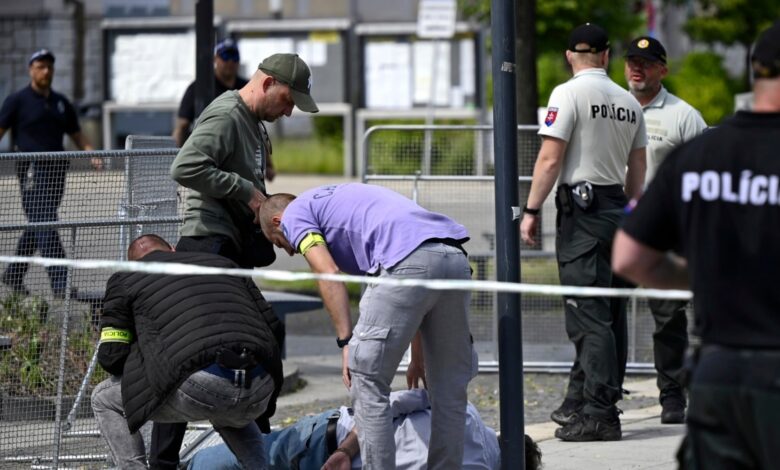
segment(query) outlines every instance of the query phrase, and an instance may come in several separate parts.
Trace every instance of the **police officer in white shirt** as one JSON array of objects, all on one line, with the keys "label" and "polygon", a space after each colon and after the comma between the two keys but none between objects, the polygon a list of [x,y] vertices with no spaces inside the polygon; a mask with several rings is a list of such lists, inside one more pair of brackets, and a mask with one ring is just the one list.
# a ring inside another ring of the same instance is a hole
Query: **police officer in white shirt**
[{"label": "police officer in white shirt", "polygon": [[[557,180],[556,205],[558,210],[556,247],[561,285],[622,287],[626,284],[610,270],[611,244],[629,198],[638,198],[643,188],[646,169],[645,150],[647,136],[641,106],[629,93],[611,80],[606,73],[609,56],[609,42],[605,30],[593,24],[585,24],[576,28],[570,35],[566,57],[574,72],[574,78],[554,89],[549,101],[546,119],[539,132],[543,139],[534,170],[532,183],[521,226],[521,236],[526,243],[533,245],[538,227],[538,212]],[[555,432],[556,437],[569,441],[618,440],[622,436],[616,401],[620,401],[627,354],[626,299],[597,297],[565,297],[566,331],[575,347],[576,354],[564,403],[550,417],[563,427]]]},{"label": "police officer in white shirt", "polygon": [[[635,38],[628,46],[625,65],[625,75],[630,93],[642,104],[648,137],[646,184],[650,181],[663,160],[676,147],[702,133],[708,127],[699,112],[686,102],[667,91],[660,81],[668,74],[666,52],[659,40],[646,36]],[[684,353],[688,345],[686,307],[687,301],[656,299],[649,299],[649,304],[656,326],[653,338],[655,366],[658,373],[657,381],[660,392],[660,400],[662,407],[661,422],[667,424],[684,423],[686,402],[682,382]]]}]

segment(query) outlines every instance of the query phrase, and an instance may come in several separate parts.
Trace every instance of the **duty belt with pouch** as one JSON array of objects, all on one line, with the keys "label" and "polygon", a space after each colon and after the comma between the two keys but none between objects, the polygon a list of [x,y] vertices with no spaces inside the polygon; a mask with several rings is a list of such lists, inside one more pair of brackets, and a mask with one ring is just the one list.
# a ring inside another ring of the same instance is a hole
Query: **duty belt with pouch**
[{"label": "duty belt with pouch", "polygon": [[592,207],[595,202],[595,195],[593,187],[591,183],[586,181],[583,181],[570,186],[571,196],[572,201],[584,211],[588,211]]},{"label": "duty belt with pouch", "polygon": [[559,209],[566,214],[571,214],[574,205],[578,206],[582,211],[586,212],[593,208],[596,200],[594,188],[590,182],[585,181],[574,184],[562,184],[559,186],[556,194],[559,205]]}]

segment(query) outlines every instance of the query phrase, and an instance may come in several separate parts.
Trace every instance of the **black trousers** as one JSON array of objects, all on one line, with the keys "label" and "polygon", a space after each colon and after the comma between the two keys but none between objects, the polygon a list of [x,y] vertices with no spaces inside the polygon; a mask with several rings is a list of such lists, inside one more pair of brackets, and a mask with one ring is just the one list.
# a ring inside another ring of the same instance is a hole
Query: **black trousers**
[{"label": "black trousers", "polygon": [[687,419],[688,432],[687,441],[679,454],[681,468],[701,470],[765,470],[778,468],[780,460],[780,391],[780,350],[731,349],[711,346],[704,346],[693,372],[689,394],[689,403]]},{"label": "black trousers", "polygon": [[[149,463],[152,470],[176,470],[179,463],[179,454],[188,423],[160,423],[154,422],[151,439]],[[244,266],[238,251],[226,236],[219,235],[197,237],[181,237],[176,247],[176,251],[189,252],[204,252],[217,254],[227,257],[243,267],[249,266]]]},{"label": "black trousers", "polygon": [[[615,403],[620,400],[627,358],[627,335],[626,310],[627,302],[625,298],[589,297],[564,297],[566,331],[575,348],[576,356],[571,373],[566,397],[583,403],[585,413],[600,418],[616,418]],[[611,266],[612,242],[627,202],[625,195],[619,186],[595,187],[596,200],[592,208],[585,209],[564,200],[565,195],[560,192],[570,190],[563,186],[558,189],[558,209],[556,245],[561,285],[590,287],[626,287],[627,283],[612,273]]]},{"label": "black trousers", "polygon": [[683,381],[684,371],[684,359],[688,343],[686,308],[688,301],[661,299],[649,299],[648,303],[655,322],[655,330],[653,334],[654,360],[657,373],[657,384],[660,391],[660,403],[670,397],[685,401]]}]

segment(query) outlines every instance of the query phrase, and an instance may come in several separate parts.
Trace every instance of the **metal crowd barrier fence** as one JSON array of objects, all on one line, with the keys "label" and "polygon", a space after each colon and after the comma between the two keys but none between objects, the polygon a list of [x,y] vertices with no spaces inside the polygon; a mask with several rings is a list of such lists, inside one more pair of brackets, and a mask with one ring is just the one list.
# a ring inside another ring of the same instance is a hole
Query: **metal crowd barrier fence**
[{"label": "metal crowd barrier fence", "polygon": [[[111,272],[98,269],[78,269],[0,262],[0,468],[105,468],[108,450],[92,416],[90,395],[94,386],[107,376],[95,363],[95,348],[99,335],[97,327],[103,303],[104,287]],[[129,241],[144,233],[156,233],[176,245],[187,189],[178,186],[169,176],[169,168],[178,150],[169,137],[128,136],[126,150],[90,152],[24,153],[0,154],[0,254],[15,256],[122,261]],[[282,319],[285,314],[321,308],[320,299],[297,294],[265,291],[266,296]],[[92,158],[100,158],[103,170],[94,170]],[[188,432],[184,444],[199,437]]]},{"label": "metal crowd barrier fence", "polygon": [[[465,225],[472,237],[465,247],[471,259],[475,280],[495,280],[495,228],[492,126],[476,125],[379,125],[368,128],[363,137],[363,182],[385,186],[406,195],[428,209],[446,214]],[[568,371],[574,356],[574,350],[565,332],[563,302],[560,297],[524,294],[521,299],[525,370]],[[559,284],[555,252],[555,210],[553,198],[549,196],[543,207],[540,246],[534,249],[524,245],[521,249],[521,283]],[[629,371],[654,373],[652,337],[655,326],[645,299],[631,298],[628,305]],[[495,293],[475,292],[472,297],[471,326],[475,341],[483,346],[480,357],[480,369],[496,368],[498,364],[497,323],[495,311]],[[538,126],[522,126],[518,127],[518,161],[520,202],[525,201],[530,187],[532,170],[541,142],[537,134]]]},{"label": "metal crowd barrier fence", "polygon": [[[0,266],[0,410],[0,468],[63,467],[71,465],[100,467],[106,462],[106,447],[96,428],[91,412],[90,397],[93,386],[106,377],[98,367],[92,375],[94,350],[99,335],[96,328],[102,306],[103,289],[110,273],[96,270],[74,270],[13,263]],[[28,256],[33,254],[57,258],[122,260],[129,240],[142,233],[155,232],[175,244],[181,219],[179,187],[170,179],[168,170],[177,149],[158,149],[116,151],[0,154],[0,253]],[[91,160],[94,156],[102,159],[104,170],[92,169]]]}]

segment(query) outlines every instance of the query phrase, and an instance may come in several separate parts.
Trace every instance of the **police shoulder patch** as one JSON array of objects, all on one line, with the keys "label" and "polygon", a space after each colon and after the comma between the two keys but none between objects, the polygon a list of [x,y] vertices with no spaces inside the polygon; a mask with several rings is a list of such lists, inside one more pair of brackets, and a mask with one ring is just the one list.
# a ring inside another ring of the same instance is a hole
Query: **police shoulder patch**
[{"label": "police shoulder patch", "polygon": [[551,107],[549,108],[548,109],[547,114],[544,122],[547,127],[551,126],[555,121],[557,117],[558,112],[558,108],[556,107]]}]

